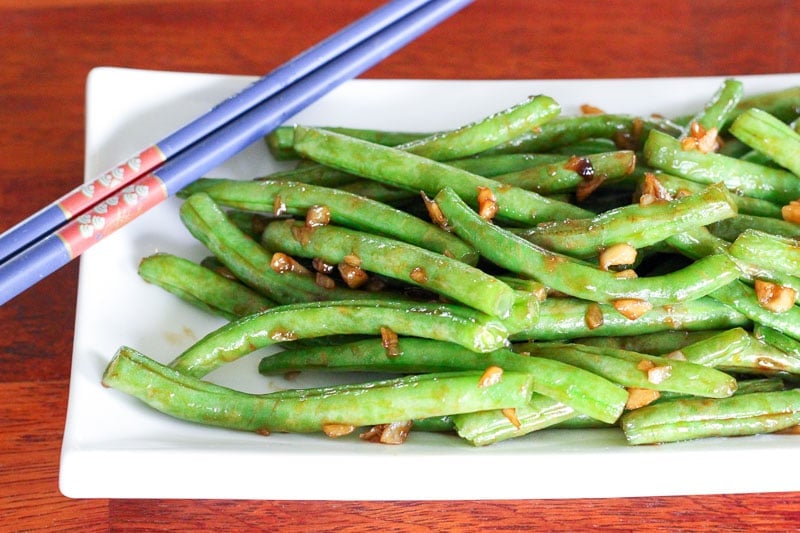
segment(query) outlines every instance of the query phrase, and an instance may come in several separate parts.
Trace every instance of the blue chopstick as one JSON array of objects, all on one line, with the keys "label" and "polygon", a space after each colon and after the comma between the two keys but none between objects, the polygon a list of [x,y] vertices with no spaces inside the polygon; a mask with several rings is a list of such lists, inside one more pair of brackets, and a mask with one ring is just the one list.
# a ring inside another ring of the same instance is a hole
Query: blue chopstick
[{"label": "blue chopstick", "polygon": [[77,257],[86,249],[242,150],[343,82],[358,75],[467,5],[473,0],[434,0],[390,25],[277,93],[165,162],[155,171],[147,174],[93,207],[91,212],[83,214],[0,265],[0,305],[6,302]]},{"label": "blue chopstick", "polygon": [[80,186],[0,235],[0,262],[19,252],[88,209],[98,202],[152,170],[217,129],[304,76],[312,72],[356,45],[423,6],[433,0],[393,0],[347,26],[270,73],[185,126],[105,172],[91,183]]}]

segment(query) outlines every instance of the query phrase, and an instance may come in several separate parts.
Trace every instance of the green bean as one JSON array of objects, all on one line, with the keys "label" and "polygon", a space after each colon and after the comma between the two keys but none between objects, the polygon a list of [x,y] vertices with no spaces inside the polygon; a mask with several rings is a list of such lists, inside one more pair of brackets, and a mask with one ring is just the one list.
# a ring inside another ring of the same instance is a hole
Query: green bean
[{"label": "green bean", "polygon": [[610,114],[597,114],[571,117],[559,117],[524,135],[489,150],[488,154],[517,153],[533,153],[551,150],[556,147],[567,146],[586,139],[606,138],[615,140],[616,144],[636,149],[651,130],[660,129],[672,135],[680,134],[681,128],[667,120],[647,119],[628,115]]},{"label": "green bean", "polygon": [[775,116],[785,122],[789,122],[797,118],[800,113],[800,87],[791,87],[785,89],[777,90],[755,95],[746,96],[741,99],[729,120],[733,120],[740,114],[750,109],[757,108],[765,111]]},{"label": "green bean", "polygon": [[712,255],[699,260],[679,271],[664,275],[646,278],[620,279],[615,273],[584,264],[566,256],[550,252],[482,219],[473,211],[449,188],[445,188],[436,196],[435,201],[453,228],[455,233],[474,246],[486,259],[515,273],[538,280],[553,289],[569,295],[593,301],[612,302],[625,299],[643,300],[653,305],[669,304],[699,298],[738,278],[738,271],[734,263],[723,254]]},{"label": "green bean", "polygon": [[398,335],[406,335],[450,341],[478,352],[488,352],[502,347],[507,339],[508,332],[502,323],[486,315],[463,307],[446,304],[430,304],[389,301],[355,301],[319,302],[279,306],[229,323],[210,333],[186,350],[171,363],[172,367],[194,377],[202,377],[216,368],[256,350],[276,343],[332,335],[381,335],[381,328],[387,328]]},{"label": "green bean", "polygon": [[728,241],[734,241],[743,232],[750,229],[773,234],[779,236],[796,239],[800,238],[800,225],[786,221],[768,217],[748,215],[741,215],[710,224],[709,228],[713,234]]},{"label": "green bean", "polygon": [[766,268],[794,276],[800,275],[800,243],[795,240],[751,229],[747,229],[738,235],[729,248],[730,254],[736,257]]},{"label": "green bean", "polygon": [[622,417],[621,426],[629,444],[637,445],[641,444],[671,442],[701,438],[723,436],[740,436],[774,432],[800,423],[800,389],[786,391],[755,393],[714,400],[692,398],[654,404],[628,412]]},{"label": "green bean", "polygon": [[429,417],[413,420],[412,429],[416,432],[433,432],[438,433],[453,432],[455,429],[451,415],[444,415],[440,416]]},{"label": "green bean", "polygon": [[532,228],[514,231],[526,240],[553,251],[585,258],[594,256],[603,249],[614,244],[624,243],[638,249],[658,243],[677,233],[735,216],[737,212],[734,197],[721,184],[707,186],[699,193],[666,202],[655,202],[648,205],[632,204],[604,212],[592,218],[544,223]]},{"label": "green bean", "polygon": [[532,390],[566,404],[577,411],[609,423],[618,419],[627,399],[627,394],[623,389],[603,378],[565,363],[548,359],[523,356],[506,349],[499,349],[485,353],[477,353],[452,343],[412,338],[400,338],[397,345],[397,353],[389,354],[380,340],[370,339],[339,346],[319,349],[314,348],[281,352],[262,358],[258,371],[266,375],[306,369],[320,369],[342,371],[399,372],[405,373],[440,372],[459,370],[478,370],[495,365],[505,371],[521,372],[533,375]]},{"label": "green bean", "polygon": [[662,355],[677,351],[689,345],[717,335],[721,331],[713,330],[689,331],[685,330],[667,330],[637,335],[627,335],[600,337],[577,338],[570,341],[579,344],[584,344],[600,348],[606,348],[619,349],[655,355]]},{"label": "green bean", "polygon": [[308,164],[296,168],[273,172],[265,176],[255,178],[255,181],[288,181],[328,187],[337,187],[349,184],[360,179],[359,177],[340,170],[317,164]]},{"label": "green bean", "polygon": [[275,306],[274,302],[237,282],[224,277],[204,267],[185,259],[165,253],[159,253],[145,258],[139,264],[138,273],[144,280],[163,288],[195,306],[215,315],[221,316],[229,320],[264,310]]},{"label": "green bean", "polygon": [[520,153],[520,154],[482,155],[448,161],[447,164],[474,174],[486,177],[492,177],[541,165],[568,161],[567,157],[561,154],[539,153],[534,154],[528,153]]},{"label": "green bean", "polygon": [[[662,391],[668,391],[706,397],[718,398],[730,396],[736,389],[736,380],[731,376],[715,369],[686,361],[628,351],[594,347],[580,344],[554,343],[521,343],[513,346],[514,351],[532,356],[557,360],[589,371],[626,387],[644,388]],[[650,369],[663,369],[654,374]],[[644,367],[643,362],[648,362],[651,366]]]},{"label": "green bean", "polygon": [[217,180],[201,179],[184,189],[180,194],[185,197],[196,192],[204,192],[220,205],[257,212],[272,213],[277,210],[304,217],[309,209],[316,206],[325,206],[331,222],[363,231],[368,231],[405,241],[474,265],[478,261],[475,250],[456,237],[435,225],[379,202],[338,190],[290,182]]},{"label": "green bean", "polygon": [[783,205],[800,197],[800,181],[790,172],[753,163],[715,153],[704,153],[698,150],[684,150],[677,139],[657,131],[652,131],[646,140],[643,150],[645,163],[665,172],[674,174],[700,183],[709,184],[721,182],[729,189],[744,195],[771,201]]},{"label": "green bean", "polygon": [[757,324],[754,328],[754,336],[759,340],[779,350],[789,356],[800,359],[800,341],[787,336],[772,328]]},{"label": "green bean", "polygon": [[343,185],[337,188],[341,191],[363,197],[379,202],[390,204],[407,201],[410,199],[418,199],[418,195],[407,190],[395,187],[371,180],[359,178],[355,181]]},{"label": "green bean", "polygon": [[727,79],[722,84],[717,91],[701,110],[692,118],[690,122],[696,122],[706,131],[714,129],[720,132],[726,123],[730,118],[743,95],[743,85],[740,81],[733,79]]},{"label": "green bean", "polygon": [[535,431],[546,428],[575,417],[576,413],[571,407],[545,396],[534,393],[528,404],[514,409],[514,422],[502,411],[495,410],[461,414],[453,416],[453,421],[459,436],[475,446],[483,446],[526,435]]},{"label": "green bean", "polygon": [[494,176],[495,180],[505,184],[536,192],[543,195],[574,191],[582,184],[592,179],[601,179],[613,181],[629,176],[634,171],[636,158],[634,152],[629,150],[618,151],[595,154],[573,159],[569,159],[559,162],[545,164],[509,173]]},{"label": "green bean", "polygon": [[477,154],[538,127],[560,114],[560,107],[552,98],[542,95],[536,95],[529,98],[519,104],[489,116],[477,122],[449,131],[433,134],[424,138],[410,141],[398,146],[398,149],[437,161],[443,161],[461,158]]},{"label": "green bean", "polygon": [[480,385],[481,372],[472,372],[418,375],[362,384],[289,391],[258,395],[240,392],[197,379],[167,367],[129,348],[122,347],[106,368],[103,379],[104,385],[128,393],[156,409],[177,418],[221,427],[258,432],[266,435],[272,432],[319,432],[334,426],[367,426],[414,419],[526,405],[530,397],[531,376],[512,372],[504,373],[499,383]]},{"label": "green bean", "polygon": [[[736,194],[731,195],[739,214],[762,216],[763,217],[781,218],[781,206],[780,206],[769,201]],[[668,174],[658,172],[656,177],[660,184],[664,186],[669,193],[674,197],[680,193],[687,192],[691,194],[695,194],[705,189],[707,185]]]},{"label": "green bean", "polygon": [[670,353],[680,354],[689,362],[705,366],[715,367],[728,361],[734,356],[744,350],[749,346],[751,339],[747,331],[739,327],[719,332],[712,336],[687,345]]},{"label": "green bean", "polygon": [[735,309],[755,322],[776,329],[793,338],[800,340],[800,307],[796,305],[784,312],[777,312],[771,311],[761,306],[753,289],[741,282],[736,281],[713,291],[711,297]]},{"label": "green bean", "polygon": [[[728,328],[740,326],[747,327],[751,325],[751,321],[743,314],[722,303],[707,297],[701,299],[675,304],[656,307],[635,320],[630,320],[623,316],[608,304],[597,304],[573,298],[549,298],[540,304],[539,318],[536,325],[530,330],[517,333],[511,337],[511,341],[523,341],[532,340],[551,341],[590,337],[603,337],[621,335],[633,335],[674,330],[697,331]],[[594,327],[587,326],[586,317],[591,306],[598,306],[603,323]]]},{"label": "green bean", "polygon": [[[738,351],[733,351],[725,358],[714,362],[714,367],[727,372],[744,374],[789,376],[800,374],[800,357],[782,350],[768,343],[760,335],[752,335],[748,344]],[[758,323],[754,329],[759,328]]]},{"label": "green bean", "polygon": [[278,273],[270,265],[272,255],[238,229],[225,215],[209,196],[203,193],[198,193],[187,199],[181,207],[180,211],[181,219],[193,236],[209,248],[242,282],[278,303],[292,303],[323,300],[362,298],[374,299],[380,297],[373,293],[337,287],[333,288],[324,288],[316,284],[313,276],[291,272]]},{"label": "green bean", "polygon": [[[431,133],[424,133],[393,131],[387,131],[371,129],[339,127],[324,127],[328,130],[387,146],[394,146],[429,136]],[[295,159],[299,156],[294,150],[294,126],[280,126],[267,135],[265,139],[268,148],[275,159],[280,160]]]},{"label": "green bean", "polygon": [[730,133],[752,148],[766,155],[771,159],[796,175],[800,180],[800,134],[796,132],[788,125],[777,118],[760,109],[750,109],[737,117],[730,127]]},{"label": "green bean", "polygon": [[225,211],[227,219],[232,223],[251,239],[258,240],[266,225],[272,218],[261,214],[235,209],[229,209]]},{"label": "green bean", "polygon": [[354,230],[328,225],[310,228],[302,222],[291,220],[270,222],[262,236],[262,244],[268,249],[285,252],[292,256],[311,258],[320,258],[329,264],[340,264],[355,256],[364,271],[376,273],[419,286],[478,310],[500,318],[508,317],[515,299],[514,292],[509,286],[479,269],[447,256],[394,239]]},{"label": "green bean", "polygon": [[305,156],[327,165],[334,166],[368,178],[416,192],[423,191],[432,198],[442,187],[450,185],[466,200],[477,206],[477,187],[485,187],[493,192],[498,210],[498,217],[529,224],[560,218],[578,218],[592,216],[589,212],[567,203],[554,201],[532,192],[517,188],[505,186],[495,181],[444,164],[391,148],[383,147],[321,130],[316,130],[297,126],[295,148]]}]

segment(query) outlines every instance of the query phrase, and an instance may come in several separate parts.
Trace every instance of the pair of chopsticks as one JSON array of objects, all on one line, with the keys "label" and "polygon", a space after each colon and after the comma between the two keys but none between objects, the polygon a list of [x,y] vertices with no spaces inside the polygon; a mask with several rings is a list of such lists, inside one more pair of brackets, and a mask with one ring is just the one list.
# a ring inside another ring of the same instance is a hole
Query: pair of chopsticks
[{"label": "pair of chopsticks", "polygon": [[473,0],[393,0],[343,29],[280,67],[179,130],[121,163],[91,182],[77,188],[9,230],[0,237],[0,306],[74,259],[94,244],[250,145],[343,82],[357,76],[470,3]]}]

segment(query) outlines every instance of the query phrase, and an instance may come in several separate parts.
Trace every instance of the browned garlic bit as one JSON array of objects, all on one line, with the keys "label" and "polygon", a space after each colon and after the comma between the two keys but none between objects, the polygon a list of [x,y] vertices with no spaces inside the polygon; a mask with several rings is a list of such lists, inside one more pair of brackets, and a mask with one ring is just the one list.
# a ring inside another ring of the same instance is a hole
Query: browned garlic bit
[{"label": "browned garlic bit", "polygon": [[520,428],[521,424],[517,416],[516,412],[516,408],[505,408],[500,411],[504,417],[508,419],[516,428]]},{"label": "browned garlic bit", "polygon": [[361,439],[372,443],[391,444],[403,444],[406,440],[412,428],[413,422],[410,420],[407,421],[395,422],[387,424],[382,424],[374,426],[365,432],[359,435]]},{"label": "browned garlic bit", "polygon": [[437,203],[431,199],[423,192],[421,192],[424,204],[432,222],[446,231],[450,231],[452,230]]},{"label": "browned garlic bit", "polygon": [[606,112],[602,109],[597,107],[590,104],[581,104],[580,109],[581,113],[585,115],[592,115],[603,114]]},{"label": "browned garlic bit", "polygon": [[660,397],[660,392],[652,389],[630,387],[626,389],[628,393],[628,399],[626,403],[625,408],[629,410],[637,409],[651,403]]},{"label": "browned garlic bit", "polygon": [[603,325],[603,314],[599,304],[595,303],[590,303],[587,307],[586,313],[584,319],[587,326],[591,331]]},{"label": "browned garlic bit", "polygon": [[294,225],[296,226],[292,226],[291,231],[292,235],[296,241],[300,243],[304,246],[307,246],[310,241],[311,236],[314,228],[309,227],[305,225],[301,226]]},{"label": "browned garlic bit", "polygon": [[706,129],[698,123],[693,121],[690,125],[689,135],[680,141],[682,149],[687,151],[695,149],[703,153],[710,153],[716,151],[719,147],[718,130],[715,128]]},{"label": "browned garlic bit", "polygon": [[399,348],[399,339],[396,333],[388,327],[382,326],[380,330],[382,345],[388,358],[393,358],[398,357],[402,353]]},{"label": "browned garlic bit", "polygon": [[687,361],[687,359],[684,353],[680,350],[676,350],[664,356],[665,358],[674,360],[683,361]]},{"label": "browned garlic bit", "polygon": [[325,274],[331,274],[335,269],[335,265],[326,262],[320,258],[312,258],[312,267],[318,272]]},{"label": "browned garlic bit", "polygon": [[655,366],[647,371],[648,381],[654,384],[660,384],[671,376],[672,367],[668,365],[662,366]]},{"label": "browned garlic bit", "polygon": [[315,273],[315,284],[320,287],[327,289],[332,289],[335,287],[335,283],[334,279],[327,275],[320,272]]},{"label": "browned garlic bit", "polygon": [[297,274],[309,275],[310,271],[294,259],[286,254],[279,252],[273,254],[270,262],[270,266],[274,272],[283,274],[284,273],[291,272]]},{"label": "browned garlic bit", "polygon": [[673,199],[669,192],[657,178],[654,173],[648,172],[645,174],[641,192],[639,199],[639,204],[643,206],[649,205],[657,201],[668,201]]},{"label": "browned garlic bit", "polygon": [[417,283],[422,284],[427,283],[428,279],[427,273],[423,267],[415,267],[409,274],[410,279],[411,279]]},{"label": "browned garlic bit", "polygon": [[614,279],[634,279],[638,277],[637,273],[631,269],[626,269],[614,273]]},{"label": "browned garlic bit", "polygon": [[360,260],[356,261],[348,261],[348,259],[356,256],[346,256],[343,261],[338,266],[339,273],[349,288],[358,288],[368,281],[369,277],[367,273],[360,267]]},{"label": "browned garlic bit", "polygon": [[754,285],[759,304],[764,308],[775,313],[781,313],[792,309],[797,298],[797,292],[790,287],[783,286],[763,280],[756,279]]},{"label": "browned garlic bit", "polygon": [[323,433],[328,437],[335,438],[347,435],[351,433],[355,430],[355,426],[348,424],[330,423],[326,423],[328,424],[323,424],[322,429]]},{"label": "browned garlic bit", "polygon": [[631,127],[630,131],[619,130],[614,133],[613,140],[618,149],[628,149],[635,150],[639,148],[642,135],[644,131],[644,123],[641,118],[634,118]]},{"label": "browned garlic bit", "polygon": [[498,209],[495,196],[491,189],[487,187],[481,187],[477,187],[478,193],[478,205],[479,207],[478,212],[481,218],[485,220],[492,220],[497,213]]},{"label": "browned garlic bit", "polygon": [[655,364],[651,361],[647,359],[642,359],[637,365],[638,369],[646,372],[655,367]]},{"label": "browned garlic bit", "polygon": [[282,215],[286,213],[287,208],[280,195],[276,195],[275,199],[273,203],[273,214],[277,217]]},{"label": "browned garlic bit", "polygon": [[599,265],[602,270],[608,271],[612,267],[626,265],[630,265],[635,262],[637,255],[637,250],[632,246],[626,243],[619,243],[608,247],[601,252],[599,256]]},{"label": "browned garlic bit", "polygon": [[621,314],[630,320],[635,320],[652,309],[652,304],[644,300],[629,298],[622,298],[624,299],[619,299],[612,302],[612,306]]},{"label": "browned garlic bit", "polygon": [[782,218],[786,221],[798,224],[800,224],[800,200],[793,200],[788,204],[782,207],[781,212]]},{"label": "browned garlic bit", "polygon": [[330,223],[331,214],[329,208],[323,205],[314,205],[308,209],[306,213],[305,224],[308,227],[312,228],[326,225]]},{"label": "browned garlic bit", "polygon": [[478,383],[478,387],[481,388],[487,387],[496,384],[500,382],[502,378],[503,370],[502,368],[495,366],[488,367],[480,378]]}]

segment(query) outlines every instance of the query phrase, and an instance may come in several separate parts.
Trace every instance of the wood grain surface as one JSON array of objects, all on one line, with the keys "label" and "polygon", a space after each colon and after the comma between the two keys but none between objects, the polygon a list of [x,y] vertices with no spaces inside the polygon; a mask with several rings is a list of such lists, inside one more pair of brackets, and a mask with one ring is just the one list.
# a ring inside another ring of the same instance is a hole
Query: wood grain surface
[{"label": "wood grain surface", "polygon": [[[623,499],[453,502],[348,502],[116,500],[68,500],[58,492],[59,455],[66,410],[79,265],[72,263],[0,309],[0,530],[19,531],[265,530],[278,531],[511,531],[648,530],[794,530],[800,527],[799,494],[760,494]],[[104,65],[154,69],[254,75],[263,74],[381,3],[376,0],[294,0],[290,2],[255,0],[121,0],[0,0],[0,230],[7,228],[80,183],[83,171],[85,78],[92,67]],[[674,0],[669,2],[480,0],[367,73],[363,77],[461,79],[647,77],[800,72],[797,0]],[[731,467],[781,470],[766,458],[761,464]]]}]

